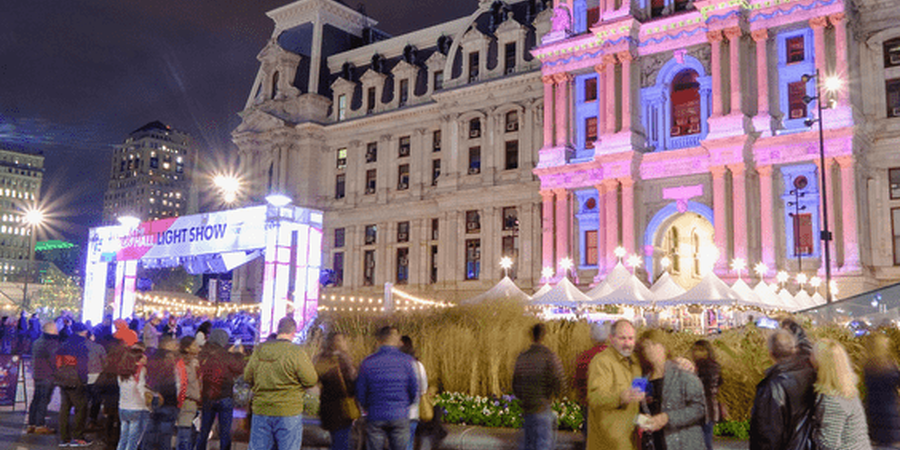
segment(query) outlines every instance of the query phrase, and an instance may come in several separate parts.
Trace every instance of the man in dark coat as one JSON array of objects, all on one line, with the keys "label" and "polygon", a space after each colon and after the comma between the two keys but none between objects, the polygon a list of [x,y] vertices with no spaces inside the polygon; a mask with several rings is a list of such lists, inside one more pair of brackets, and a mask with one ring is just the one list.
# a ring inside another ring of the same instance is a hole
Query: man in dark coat
[{"label": "man in dark coat", "polygon": [[816,373],[807,355],[799,352],[796,337],[790,332],[779,328],[770,337],[768,343],[770,355],[775,364],[766,371],[765,377],[758,385],[750,420],[750,450],[809,450],[815,448],[812,439],[812,412],[815,396],[813,385],[816,379]]},{"label": "man in dark coat", "polygon": [[[87,404],[86,387],[88,379],[89,352],[86,342],[86,337],[87,328],[81,322],[74,322],[71,327],[72,334],[62,341],[56,353],[56,364],[55,379],[60,388],[60,410],[59,415],[61,443],[68,443],[68,447],[81,447],[91,445],[85,438],[85,422],[87,411]],[[70,429],[69,419],[70,410],[74,407],[74,421]]]},{"label": "man in dark coat", "polygon": [[53,434],[54,431],[45,425],[47,410],[55,387],[54,380],[56,354],[59,344],[57,328],[55,322],[51,321],[43,325],[43,334],[33,343],[32,350],[34,393],[28,413],[28,424],[27,433],[46,434]]},{"label": "man in dark coat", "polygon": [[201,450],[206,450],[207,440],[214,421],[218,417],[219,423],[220,450],[231,450],[231,422],[233,414],[233,387],[235,379],[243,373],[245,362],[239,347],[228,347],[229,337],[227,332],[222,329],[213,329],[210,334],[208,341],[199,354],[200,367],[202,411],[200,433],[196,449]]}]

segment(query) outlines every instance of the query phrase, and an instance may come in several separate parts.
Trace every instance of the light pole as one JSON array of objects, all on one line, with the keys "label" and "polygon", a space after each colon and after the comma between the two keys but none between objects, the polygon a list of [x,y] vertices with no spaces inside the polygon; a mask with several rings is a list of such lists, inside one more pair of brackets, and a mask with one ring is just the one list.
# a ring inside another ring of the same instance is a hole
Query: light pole
[{"label": "light pole", "polygon": [[[811,101],[816,100],[817,112],[817,117],[814,119],[807,119],[804,123],[807,127],[811,127],[816,121],[818,123],[819,139],[819,149],[821,180],[823,228],[820,238],[824,246],[826,285],[826,303],[832,303],[831,263],[830,242],[833,238],[829,229],[827,200],[828,194],[826,180],[826,174],[822,112],[823,111],[821,93],[821,85],[822,83],[820,71],[817,69],[815,75],[803,75],[800,80],[807,84],[810,80],[815,79],[816,94],[815,97],[803,96],[804,103],[808,105]],[[840,84],[840,80],[836,78],[829,78],[826,82],[826,90],[831,91],[836,90]]]},{"label": "light pole", "polygon": [[31,275],[31,267],[35,257],[36,237],[37,228],[44,222],[44,212],[35,206],[25,211],[24,220],[28,226],[29,238],[29,245],[28,258],[26,262],[25,274],[23,286],[23,310],[27,310],[30,305],[27,292],[29,279]]},{"label": "light pole", "polygon": [[794,202],[788,202],[788,206],[794,206],[795,212],[791,214],[793,218],[794,248],[798,263],[798,272],[802,272],[802,250],[800,244],[800,211],[806,209],[806,206],[801,206],[799,202],[801,197],[805,197],[805,193],[800,191],[808,185],[808,181],[806,177],[801,175],[796,178],[793,183],[794,189],[789,192],[795,196]]}]

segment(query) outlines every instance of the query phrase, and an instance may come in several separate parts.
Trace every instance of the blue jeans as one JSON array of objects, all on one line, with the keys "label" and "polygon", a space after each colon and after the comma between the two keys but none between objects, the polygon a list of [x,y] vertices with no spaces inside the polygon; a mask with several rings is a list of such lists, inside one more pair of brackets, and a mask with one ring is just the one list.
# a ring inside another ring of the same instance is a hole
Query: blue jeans
[{"label": "blue jeans", "polygon": [[251,420],[251,429],[249,446],[249,450],[269,450],[275,447],[276,442],[278,449],[301,449],[303,430],[302,414],[291,416],[270,416],[254,414]]},{"label": "blue jeans", "polygon": [[119,418],[121,425],[121,430],[117,450],[137,450],[139,444],[144,433],[146,426],[149,421],[149,411],[139,410],[119,410]]},{"label": "blue jeans", "polygon": [[33,398],[28,413],[28,425],[35,426],[45,426],[48,406],[51,400],[53,391],[55,387],[52,381],[48,380],[35,380]]},{"label": "blue jeans", "polygon": [[176,445],[177,450],[193,450],[197,439],[195,435],[193,426],[183,427],[178,426],[177,431],[176,437],[177,447]]},{"label": "blue jeans", "polygon": [[551,450],[555,448],[556,432],[558,427],[556,414],[552,409],[546,408],[548,410],[532,414],[524,414],[524,434],[522,450]]},{"label": "blue jeans", "polygon": [[175,424],[179,411],[178,407],[172,406],[162,406],[150,414],[149,426],[146,431],[142,448],[158,450],[172,450],[172,439],[175,434]]},{"label": "blue jeans", "polygon": [[408,445],[406,450],[414,450],[415,438],[416,429],[419,422],[417,419],[410,419],[410,436]]},{"label": "blue jeans", "polygon": [[386,439],[388,441],[390,450],[407,450],[410,436],[410,420],[405,418],[387,421],[366,421],[366,446],[367,450],[383,450]]},{"label": "blue jeans", "polygon": [[331,442],[331,450],[349,450],[351,429],[353,427],[347,427],[342,429],[333,431],[330,432]]},{"label": "blue jeans", "polygon": [[207,442],[214,421],[218,417],[219,422],[220,450],[231,450],[231,433],[233,413],[233,398],[225,398],[217,400],[208,400],[204,402],[202,406],[200,435],[197,441],[197,450],[206,450]]},{"label": "blue jeans", "polygon": [[702,424],[702,428],[706,445],[707,450],[713,450],[713,434],[715,422],[711,422]]}]

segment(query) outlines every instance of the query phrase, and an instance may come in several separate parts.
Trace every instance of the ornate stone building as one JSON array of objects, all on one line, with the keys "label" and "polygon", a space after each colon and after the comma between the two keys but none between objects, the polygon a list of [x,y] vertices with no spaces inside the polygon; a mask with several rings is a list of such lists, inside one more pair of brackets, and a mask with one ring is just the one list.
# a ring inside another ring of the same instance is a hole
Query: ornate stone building
[{"label": "ornate stone building", "polygon": [[[375,28],[376,22],[339,2],[328,0],[300,0],[269,12],[276,25],[271,40],[259,54],[260,68],[238,128],[232,133],[241,155],[242,173],[252,183],[250,201],[259,202],[269,192],[289,194],[296,204],[325,210],[325,262],[334,272],[330,294],[373,295],[383,293],[385,281],[425,295],[439,291],[442,298],[459,299],[483,291],[503,276],[498,264],[503,255],[516,261],[511,275],[528,288],[540,277],[541,208],[538,183],[533,173],[542,143],[543,95],[539,62],[529,52],[550,28],[550,8],[539,1],[483,2],[471,15],[393,38]],[[252,268],[236,272],[234,294],[253,299],[259,286],[259,270]]]}]

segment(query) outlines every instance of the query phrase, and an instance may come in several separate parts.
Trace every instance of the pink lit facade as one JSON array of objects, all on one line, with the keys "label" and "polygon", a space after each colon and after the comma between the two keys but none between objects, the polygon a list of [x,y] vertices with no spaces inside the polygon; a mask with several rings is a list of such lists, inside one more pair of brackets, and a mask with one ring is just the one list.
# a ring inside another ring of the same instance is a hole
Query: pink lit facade
[{"label": "pink lit facade", "polygon": [[[555,0],[551,30],[532,52],[541,62],[544,99],[543,142],[535,172],[540,181],[543,238],[541,244],[543,267],[554,267],[564,258],[574,259],[581,284],[600,281],[616,262],[612,251],[619,246],[644,258],[643,275],[652,280],[661,273],[663,256],[674,262],[669,269],[680,283],[688,287],[699,281],[700,258],[714,247],[719,253],[715,271],[729,277],[728,262],[741,257],[751,264],[766,263],[773,278],[777,269],[823,276],[821,188],[818,127],[806,122],[817,117],[815,100],[805,104],[804,96],[815,97],[815,80],[804,84],[803,74],[838,75],[844,88],[827,96],[831,107],[823,112],[829,228],[832,232],[832,271],[844,295],[900,279],[894,268],[900,259],[879,257],[878,239],[893,245],[893,211],[889,200],[876,204],[872,195],[892,196],[889,166],[868,154],[876,140],[871,124],[883,122],[895,127],[890,67],[858,68],[878,50],[889,62],[892,50],[879,44],[900,36],[900,31],[883,32],[877,44],[861,45],[848,36],[847,5],[841,0],[748,1],[736,2],[658,0]],[[880,111],[863,92],[882,85]],[[877,185],[885,193],[872,193],[872,179]],[[877,4],[865,12],[878,13]]]}]

